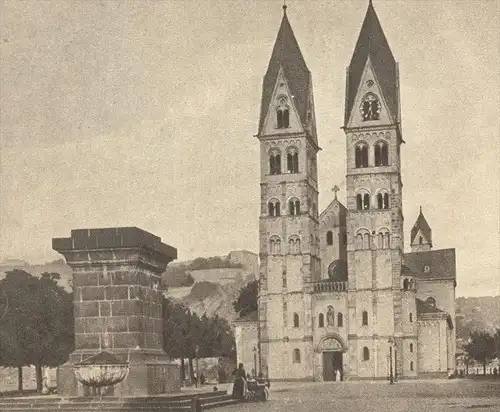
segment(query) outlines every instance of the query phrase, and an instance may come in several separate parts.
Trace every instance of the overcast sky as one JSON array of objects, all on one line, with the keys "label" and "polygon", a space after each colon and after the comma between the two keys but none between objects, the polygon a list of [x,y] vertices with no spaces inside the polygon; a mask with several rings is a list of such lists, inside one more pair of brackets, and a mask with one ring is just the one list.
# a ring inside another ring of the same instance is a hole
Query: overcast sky
[{"label": "overcast sky", "polygon": [[[150,231],[178,249],[180,259],[223,254],[239,248],[258,252],[259,176],[259,146],[256,138],[262,82],[282,16],[281,1],[234,0],[132,1],[6,1],[1,1],[1,124],[0,259],[21,258],[36,262],[61,258],[51,250],[51,237],[69,236],[71,229],[131,225]],[[404,144],[402,148],[403,190],[406,244],[420,204],[433,231],[434,248],[457,248],[457,296],[500,294],[499,64],[499,0],[373,0],[395,58],[400,64]],[[331,202],[333,184],[341,186],[340,199],[345,199],[345,137],[342,130],[346,70],[367,8],[367,0],[288,0],[288,15],[313,79],[319,140],[320,208]]]}]

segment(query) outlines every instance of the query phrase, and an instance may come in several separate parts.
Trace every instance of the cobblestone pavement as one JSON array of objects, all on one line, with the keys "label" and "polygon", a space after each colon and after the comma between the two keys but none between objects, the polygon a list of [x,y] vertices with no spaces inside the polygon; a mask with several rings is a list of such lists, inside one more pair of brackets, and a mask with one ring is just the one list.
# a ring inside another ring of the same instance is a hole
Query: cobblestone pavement
[{"label": "cobblestone pavement", "polygon": [[361,412],[439,412],[443,411],[464,412],[483,411],[487,412],[500,411],[500,381],[444,380],[425,381],[405,381],[390,385],[386,382],[301,383],[284,383],[272,385],[270,399],[266,402],[248,403],[221,408],[219,412],[318,412],[322,411]]}]

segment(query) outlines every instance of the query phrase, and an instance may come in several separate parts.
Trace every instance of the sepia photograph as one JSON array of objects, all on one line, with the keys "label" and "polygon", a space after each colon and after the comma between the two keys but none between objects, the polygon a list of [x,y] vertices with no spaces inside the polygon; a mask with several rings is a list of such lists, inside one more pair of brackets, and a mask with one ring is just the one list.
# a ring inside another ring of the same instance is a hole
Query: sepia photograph
[{"label": "sepia photograph", "polygon": [[500,412],[500,0],[0,0],[0,412],[140,412],[308,412],[471,411]]}]

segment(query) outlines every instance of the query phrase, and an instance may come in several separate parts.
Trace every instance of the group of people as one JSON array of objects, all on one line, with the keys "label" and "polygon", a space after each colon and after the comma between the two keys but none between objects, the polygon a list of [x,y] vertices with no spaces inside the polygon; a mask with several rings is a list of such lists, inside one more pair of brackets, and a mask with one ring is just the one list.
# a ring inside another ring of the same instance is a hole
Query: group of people
[{"label": "group of people", "polygon": [[232,397],[243,400],[247,398],[248,386],[249,382],[253,386],[261,389],[266,398],[265,392],[267,391],[266,386],[269,386],[269,383],[263,378],[263,374],[259,372],[259,375],[256,379],[246,373],[244,367],[242,363],[240,363],[237,369],[233,372],[234,380],[232,392]]}]

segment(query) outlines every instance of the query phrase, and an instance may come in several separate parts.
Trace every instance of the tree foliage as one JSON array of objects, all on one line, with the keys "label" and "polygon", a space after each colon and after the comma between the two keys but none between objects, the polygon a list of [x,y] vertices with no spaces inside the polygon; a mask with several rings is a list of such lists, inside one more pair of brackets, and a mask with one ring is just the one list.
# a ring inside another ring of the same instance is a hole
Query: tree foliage
[{"label": "tree foliage", "polygon": [[0,293],[6,301],[4,313],[0,320],[0,365],[14,367],[34,365],[37,371],[37,388],[41,390],[42,381],[41,366],[57,366],[65,362],[73,348],[74,332],[72,296],[56,283],[60,276],[55,273],[44,273],[38,278],[22,270],[15,269],[6,273],[6,277],[0,281]]},{"label": "tree foliage", "polygon": [[481,331],[475,331],[471,332],[469,341],[464,347],[465,350],[470,357],[483,365],[484,373],[486,373],[486,365],[489,361],[495,357],[495,339],[492,335],[487,332]]},{"label": "tree foliage", "polygon": [[239,295],[237,300],[233,302],[234,309],[239,315],[241,317],[258,310],[258,300],[259,284],[258,279],[249,283],[240,289]]},{"label": "tree foliage", "polygon": [[[234,335],[228,321],[216,315],[210,318],[206,313],[200,317],[186,306],[180,303],[176,303],[169,299],[164,299],[164,349],[172,358],[189,359],[191,366],[192,360],[198,357],[234,357],[235,353],[235,344]],[[192,366],[191,373],[193,373]]]}]

